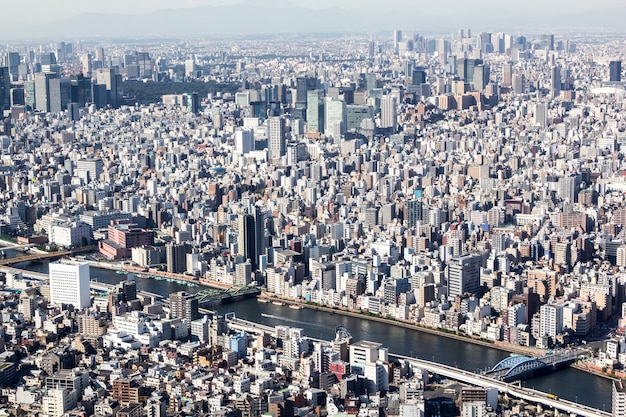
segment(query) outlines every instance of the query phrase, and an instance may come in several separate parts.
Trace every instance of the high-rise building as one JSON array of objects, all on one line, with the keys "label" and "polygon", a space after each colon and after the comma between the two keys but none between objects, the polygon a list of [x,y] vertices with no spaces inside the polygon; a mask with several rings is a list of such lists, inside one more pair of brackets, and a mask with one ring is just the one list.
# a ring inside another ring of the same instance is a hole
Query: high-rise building
[{"label": "high-rise building", "polygon": [[35,109],[39,110],[43,112],[48,112],[50,109],[49,86],[49,80],[55,77],[55,74],[45,73],[36,73],[34,82],[35,88]]},{"label": "high-rise building", "polygon": [[522,74],[516,73],[512,75],[512,85],[514,94],[523,94],[524,92],[524,77]]},{"label": "high-rise building", "polygon": [[563,315],[565,303],[560,304],[545,304],[540,307],[540,336],[549,336],[554,338],[557,335],[563,331]]},{"label": "high-rise building", "polygon": [[309,90],[307,93],[307,130],[311,132],[316,132],[324,133],[325,122],[324,115],[324,90]]},{"label": "high-rise building", "polygon": [[481,255],[477,254],[468,254],[458,257],[452,258],[448,266],[448,293],[449,297],[453,297],[462,295],[466,293],[476,294],[480,287],[480,277]]},{"label": "high-rise building", "polygon": [[396,97],[391,95],[383,95],[381,101],[381,128],[392,128],[395,134],[397,127],[397,106]]},{"label": "high-rise building", "polygon": [[2,117],[2,111],[10,109],[10,90],[11,76],[9,72],[9,67],[0,67],[0,120]]},{"label": "high-rise building", "polygon": [[508,62],[508,63],[503,64],[503,72],[502,85],[507,87],[512,85],[512,81],[513,69],[512,63]]},{"label": "high-rise building", "polygon": [[20,56],[18,52],[7,52],[5,60],[5,65],[8,67],[10,76],[11,76],[11,81],[18,81],[19,75]]},{"label": "high-rise building", "polygon": [[346,104],[343,100],[339,100],[327,98],[325,104],[325,112],[324,121],[325,125],[324,132],[328,135],[338,138],[345,133],[346,123]]},{"label": "high-rise building", "polygon": [[49,112],[54,113],[59,113],[67,109],[71,99],[71,80],[68,78],[60,78],[56,77],[48,80],[48,89],[49,97],[48,101],[49,105]]},{"label": "high-rise building", "polygon": [[561,90],[561,76],[560,67],[554,65],[551,69],[551,92],[553,97],[557,97],[560,94]]},{"label": "high-rise building", "polygon": [[300,105],[302,107],[306,107],[307,103],[307,91],[313,90],[317,88],[317,78],[311,77],[298,77],[296,80],[296,106]]},{"label": "high-rise building", "polygon": [[423,204],[421,199],[417,199],[415,200],[411,200],[407,202],[407,224],[410,229],[416,226],[418,221],[421,221],[423,218]]},{"label": "high-rise building", "polygon": [[75,264],[51,263],[49,266],[49,277],[51,302],[55,304],[70,304],[79,309],[89,307],[91,303],[90,296],[90,272],[88,264]]},{"label": "high-rise building", "polygon": [[614,82],[621,82],[621,69],[622,63],[619,59],[615,61],[610,61],[609,66],[609,81]]},{"label": "high-rise building", "polygon": [[186,270],[186,255],[191,252],[191,246],[185,243],[181,244],[170,243],[166,247],[167,272],[174,273],[184,273]]},{"label": "high-rise building", "polygon": [[237,243],[238,253],[239,256],[243,256],[245,259],[249,259],[254,268],[258,262],[256,254],[256,233],[254,216],[243,213],[239,213],[237,221],[238,235]]},{"label": "high-rise building", "polygon": [[397,53],[398,53],[399,49],[399,43],[402,42],[403,39],[402,32],[401,30],[394,30],[394,35],[393,33],[394,39],[394,52]]},{"label": "high-rise building", "polygon": [[612,391],[612,417],[626,417],[626,386],[623,379],[620,379],[613,382]]},{"label": "high-rise building", "polygon": [[189,320],[189,322],[199,319],[198,306],[198,300],[196,295],[187,293],[183,291],[169,295],[171,315],[172,318],[181,318]]},{"label": "high-rise building", "polygon": [[269,150],[271,158],[279,158],[286,154],[286,136],[285,119],[281,117],[271,117],[268,119],[269,129]]},{"label": "high-rise building", "polygon": [[490,69],[489,65],[483,64],[479,64],[474,69],[473,80],[473,85],[475,90],[481,92],[485,89],[486,85],[489,83],[490,73]]}]

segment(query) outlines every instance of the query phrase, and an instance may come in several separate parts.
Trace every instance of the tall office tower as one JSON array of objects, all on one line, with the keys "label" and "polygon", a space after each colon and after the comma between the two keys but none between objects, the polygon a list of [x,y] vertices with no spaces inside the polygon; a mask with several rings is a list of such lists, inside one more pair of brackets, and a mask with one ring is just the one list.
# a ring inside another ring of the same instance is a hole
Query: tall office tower
[{"label": "tall office tower", "polygon": [[307,118],[307,130],[310,132],[316,132],[324,133],[325,124],[324,123],[324,90],[309,90],[307,93],[307,108],[306,112]]},{"label": "tall office tower", "polygon": [[255,150],[255,144],[254,131],[251,129],[246,129],[244,130],[239,130],[235,132],[235,149],[236,153],[240,155],[244,155]]},{"label": "tall office tower", "polygon": [[95,52],[95,60],[100,62],[104,62],[105,59],[105,55],[104,48],[100,47],[101,48],[97,48]]},{"label": "tall office tower", "polygon": [[71,99],[71,80],[67,78],[62,78],[56,77],[48,80],[48,89],[49,97],[48,101],[49,105],[49,112],[54,113],[59,113],[67,109],[67,107]]},{"label": "tall office tower", "polygon": [[54,53],[43,53],[40,58],[41,62],[42,72],[47,73],[52,72],[56,72],[58,69],[56,57]]},{"label": "tall office tower", "polygon": [[524,77],[522,74],[516,73],[512,75],[512,82],[513,92],[516,94],[523,94],[524,92]]},{"label": "tall office tower", "polygon": [[336,138],[341,137],[345,132],[347,121],[346,103],[342,100],[338,100],[327,98],[325,105],[325,132],[327,136],[330,135]]},{"label": "tall office tower", "polygon": [[609,81],[614,82],[621,82],[621,66],[622,62],[619,60],[615,60],[617,61],[610,61],[609,66]]},{"label": "tall office tower", "polygon": [[264,255],[265,253],[265,214],[260,207],[256,206],[255,205],[253,214],[254,218],[255,232],[255,256],[256,260],[253,264],[253,270],[258,269],[259,263],[259,256]]},{"label": "tall office tower", "polygon": [[551,69],[551,92],[553,97],[556,97],[560,95],[561,89],[561,76],[560,67],[554,65]]},{"label": "tall office tower", "polygon": [[250,260],[253,270],[255,269],[258,262],[256,248],[257,241],[256,237],[255,216],[243,212],[238,214],[237,222],[238,236],[237,241],[238,255]]},{"label": "tall office tower", "polygon": [[513,69],[512,63],[508,62],[503,65],[503,72],[502,85],[508,87],[512,85],[512,81]]},{"label": "tall office tower", "polygon": [[400,30],[394,30],[394,35],[393,33],[394,39],[393,38],[394,44],[394,52],[397,53],[398,53],[399,49],[399,43],[402,42],[402,31]]},{"label": "tall office tower", "polygon": [[623,379],[620,379],[613,382],[612,391],[612,417],[626,417],[626,386]]},{"label": "tall office tower", "polygon": [[554,34],[547,34],[545,35],[541,35],[540,40],[540,46],[542,49],[546,49],[550,51],[554,51]]},{"label": "tall office tower", "polygon": [[311,77],[298,77],[296,80],[296,105],[306,107],[307,99],[307,93],[309,90],[313,90],[317,89],[317,78]]},{"label": "tall office tower", "polygon": [[91,78],[80,74],[70,76],[71,92],[71,102],[76,103],[80,107],[85,107],[86,104],[92,102]]},{"label": "tall office tower", "polygon": [[426,71],[424,67],[420,66],[413,68],[412,73],[411,80],[411,84],[416,85],[418,85],[426,83]]},{"label": "tall office tower", "polygon": [[535,104],[535,108],[534,119],[535,125],[539,125],[540,127],[545,128],[547,124],[547,104],[545,103],[537,103]]},{"label": "tall office tower", "polygon": [[383,95],[381,101],[381,128],[391,128],[395,134],[397,127],[397,106],[396,97],[391,95]]},{"label": "tall office tower", "polygon": [[0,120],[3,116],[2,111],[10,109],[10,87],[11,77],[9,71],[9,67],[0,67]]},{"label": "tall office tower", "polygon": [[191,252],[191,246],[185,243],[181,244],[170,243],[166,246],[166,250],[167,272],[174,273],[184,273],[186,270],[186,255]]},{"label": "tall office tower", "polygon": [[485,87],[489,83],[490,73],[490,69],[489,65],[485,64],[480,64],[482,65],[477,65],[474,69],[473,81],[473,85],[475,90],[480,92],[484,91]]},{"label": "tall office tower", "polygon": [[371,72],[366,74],[366,89],[368,94],[371,94],[373,90],[377,88],[377,80],[376,73]]},{"label": "tall office tower", "polygon": [[70,304],[79,309],[89,307],[91,303],[90,296],[90,270],[88,264],[71,264],[51,263],[49,267],[50,301],[55,304]]},{"label": "tall office tower", "polygon": [[11,81],[18,81],[19,75],[20,56],[18,52],[8,52],[6,55],[5,63],[9,70],[9,73],[11,77]]},{"label": "tall office tower", "polygon": [[375,55],[375,43],[372,36],[371,35],[368,44],[368,56],[369,58],[373,58]]},{"label": "tall office tower", "polygon": [[96,71],[96,80],[97,84],[102,84],[106,86],[107,98],[107,104],[108,104],[115,108],[119,107],[120,102],[122,93],[121,86],[121,75],[115,73],[115,70],[110,68],[104,68]]},{"label": "tall office tower", "polygon": [[200,103],[199,94],[198,92],[195,92],[186,94],[187,98],[187,111],[190,113],[194,114],[198,114],[200,111]]},{"label": "tall office tower", "polygon": [[182,318],[186,319],[190,322],[199,318],[198,307],[198,298],[193,294],[189,294],[183,291],[169,295],[170,303],[171,318]]},{"label": "tall office tower", "polygon": [[49,81],[52,79],[57,77],[56,74],[48,73],[36,73],[34,82],[35,90],[35,109],[45,112],[50,111],[50,88]]},{"label": "tall office tower", "polygon": [[271,117],[268,119],[269,129],[269,146],[270,158],[279,158],[283,156],[286,152],[286,136],[285,119],[281,117]]},{"label": "tall office tower", "polygon": [[448,296],[453,297],[462,295],[466,293],[476,294],[480,287],[480,277],[481,255],[477,254],[469,254],[458,257],[452,258],[448,266]]},{"label": "tall office tower", "polygon": [[81,55],[80,59],[81,65],[81,71],[82,75],[87,76],[91,75],[92,67],[92,59],[91,54],[87,53]]}]

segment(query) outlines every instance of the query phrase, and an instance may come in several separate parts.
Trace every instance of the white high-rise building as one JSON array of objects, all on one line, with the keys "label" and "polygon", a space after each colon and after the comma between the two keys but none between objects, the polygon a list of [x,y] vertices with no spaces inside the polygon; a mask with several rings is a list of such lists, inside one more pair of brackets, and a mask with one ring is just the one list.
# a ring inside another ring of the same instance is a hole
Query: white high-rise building
[{"label": "white high-rise building", "polygon": [[381,101],[381,128],[392,128],[395,134],[397,127],[397,101],[395,96],[389,95],[383,95]]},{"label": "white high-rise building", "polygon": [[559,304],[548,304],[540,306],[540,335],[544,336],[557,337],[555,336],[563,331],[563,316],[565,303]]},{"label": "white high-rise building", "polygon": [[49,266],[50,296],[51,302],[55,304],[70,304],[77,308],[85,308],[90,306],[90,270],[88,264],[74,264],[52,263]]},{"label": "white high-rise building", "polygon": [[624,384],[623,380],[613,381],[612,398],[612,417],[622,417],[626,416],[626,387]]}]

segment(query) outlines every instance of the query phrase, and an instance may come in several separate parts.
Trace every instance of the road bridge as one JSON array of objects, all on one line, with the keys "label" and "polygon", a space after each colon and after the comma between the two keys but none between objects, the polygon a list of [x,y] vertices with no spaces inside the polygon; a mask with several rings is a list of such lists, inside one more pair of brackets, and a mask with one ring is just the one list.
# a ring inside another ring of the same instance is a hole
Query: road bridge
[{"label": "road bridge", "polygon": [[584,352],[575,349],[573,350],[564,350],[554,353],[550,353],[541,357],[533,358],[522,355],[516,355],[505,358],[491,369],[485,375],[498,380],[509,382],[529,377],[539,372],[547,370],[555,370],[558,366],[566,365],[572,362]]},{"label": "road bridge", "polygon": [[486,375],[478,374],[453,367],[433,362],[401,355],[389,354],[390,358],[396,358],[405,360],[413,364],[417,367],[445,377],[477,386],[488,388],[497,388],[499,392],[517,398],[533,403],[539,404],[549,408],[574,415],[589,417],[610,417],[611,413],[603,411],[571,401],[560,399],[541,391],[517,386],[517,385],[494,379]]}]

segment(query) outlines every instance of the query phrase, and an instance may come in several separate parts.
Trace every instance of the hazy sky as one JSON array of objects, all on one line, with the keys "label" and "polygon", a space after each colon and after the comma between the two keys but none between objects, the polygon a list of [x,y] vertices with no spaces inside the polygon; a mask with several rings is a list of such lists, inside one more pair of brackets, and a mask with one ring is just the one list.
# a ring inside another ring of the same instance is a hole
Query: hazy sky
[{"label": "hazy sky", "polygon": [[430,13],[441,11],[445,13],[470,11],[509,10],[513,11],[524,10],[534,10],[538,13],[555,13],[561,11],[574,11],[579,12],[594,9],[606,10],[607,12],[616,7],[623,9],[625,0],[524,0],[518,1],[496,0],[443,0],[439,1],[417,0],[105,0],[31,0],[25,2],[2,0],[3,15],[12,17],[10,26],[46,23],[59,20],[86,12],[132,14],[165,9],[241,3],[247,1],[253,4],[264,4],[274,8],[279,5],[290,4],[312,8],[342,7],[346,9],[363,8],[374,10],[399,10],[422,11]]}]

